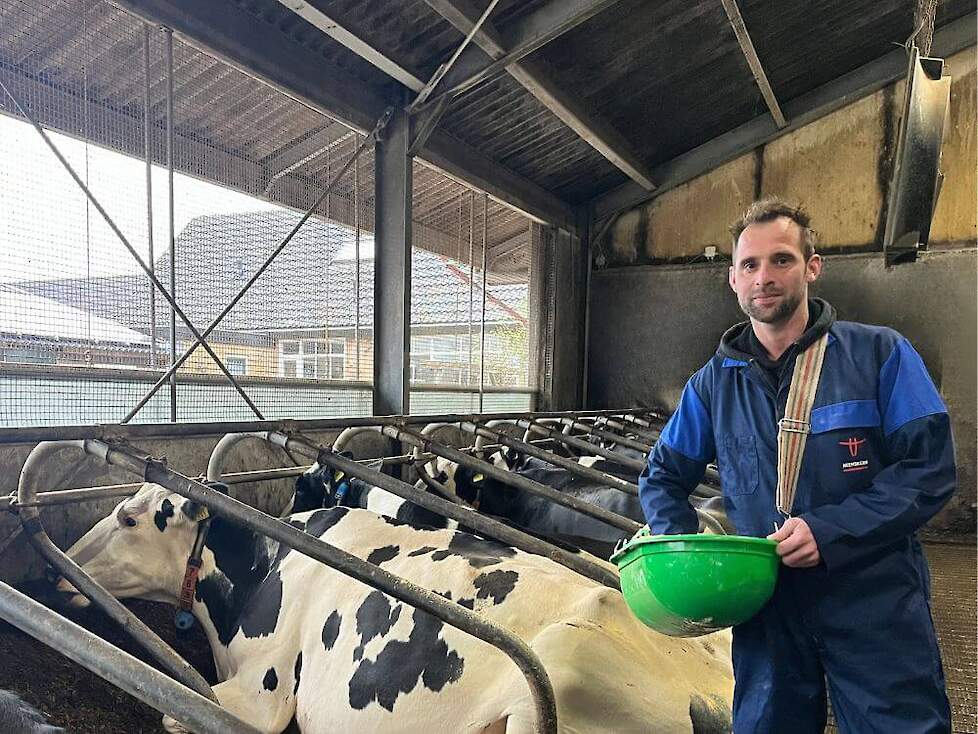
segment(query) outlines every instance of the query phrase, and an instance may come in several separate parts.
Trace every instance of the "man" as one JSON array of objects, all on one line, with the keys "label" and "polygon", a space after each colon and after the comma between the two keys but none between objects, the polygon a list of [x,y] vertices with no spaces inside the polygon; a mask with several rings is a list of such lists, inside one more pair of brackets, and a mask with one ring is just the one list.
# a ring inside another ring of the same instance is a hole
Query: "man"
[{"label": "man", "polygon": [[[728,281],[749,320],[724,333],[717,354],[690,379],[640,478],[641,501],[652,532],[657,534],[696,533],[697,523],[687,498],[711,460],[718,460],[726,508],[740,535],[774,538],[783,565],[773,597],[758,615],[733,630],[734,729],[738,734],[823,732],[826,719],[825,681],[842,732],[899,734],[950,732],[950,712],[929,604],[929,573],[915,532],[947,502],[955,486],[954,456],[948,414],[918,354],[905,338],[891,329],[835,320],[834,308],[822,299],[808,299],[808,286],[819,278],[823,262],[814,251],[815,235],[804,212],[776,198],[755,202],[731,229],[735,243]],[[778,420],[783,416],[796,357],[827,332],[828,340],[791,516],[787,518],[776,510]]]}]

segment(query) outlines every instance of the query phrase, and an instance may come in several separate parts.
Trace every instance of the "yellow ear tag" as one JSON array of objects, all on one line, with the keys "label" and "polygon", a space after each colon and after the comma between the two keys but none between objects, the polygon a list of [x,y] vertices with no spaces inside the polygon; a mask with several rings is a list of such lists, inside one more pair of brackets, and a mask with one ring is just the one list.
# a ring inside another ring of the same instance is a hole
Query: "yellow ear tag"
[{"label": "yellow ear tag", "polygon": [[473,476],[473,482],[480,482],[484,480],[484,475],[480,473]]},{"label": "yellow ear tag", "polygon": [[195,522],[201,522],[209,517],[209,511],[207,507],[201,505],[198,510],[194,518]]},{"label": "yellow ear tag", "polygon": [[337,471],[334,478],[337,482],[341,480],[345,477],[345,473],[342,471]]}]

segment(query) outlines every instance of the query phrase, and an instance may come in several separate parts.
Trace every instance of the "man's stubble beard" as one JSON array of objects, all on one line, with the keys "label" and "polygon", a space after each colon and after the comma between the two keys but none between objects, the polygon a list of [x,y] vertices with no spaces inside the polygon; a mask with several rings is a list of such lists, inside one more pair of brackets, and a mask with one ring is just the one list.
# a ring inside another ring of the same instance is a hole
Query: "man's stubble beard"
[{"label": "man's stubble beard", "polygon": [[781,304],[772,312],[768,312],[754,305],[753,297],[748,298],[747,303],[739,302],[741,310],[750,318],[762,323],[774,324],[781,323],[789,320],[800,306],[802,301],[802,294],[795,293],[793,294],[785,294]]}]

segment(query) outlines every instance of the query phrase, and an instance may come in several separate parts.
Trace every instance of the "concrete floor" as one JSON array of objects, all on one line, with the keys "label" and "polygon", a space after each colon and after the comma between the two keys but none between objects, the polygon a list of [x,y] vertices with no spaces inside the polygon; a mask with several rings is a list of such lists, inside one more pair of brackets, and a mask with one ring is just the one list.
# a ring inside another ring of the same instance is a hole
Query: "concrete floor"
[{"label": "concrete floor", "polygon": [[[931,570],[932,584],[932,610],[942,655],[948,693],[952,709],[953,734],[978,734],[978,680],[976,674],[976,635],[978,635],[976,593],[978,585],[978,551],[974,544],[966,545],[943,543],[926,543],[924,547]],[[825,734],[838,734],[831,718]]]},{"label": "concrete floor", "polygon": [[976,591],[978,555],[975,545],[927,544],[925,548],[932,574],[932,609],[942,654],[948,693],[952,705],[953,733],[975,734],[978,729],[978,712],[976,708],[978,685],[976,678],[976,606]]}]

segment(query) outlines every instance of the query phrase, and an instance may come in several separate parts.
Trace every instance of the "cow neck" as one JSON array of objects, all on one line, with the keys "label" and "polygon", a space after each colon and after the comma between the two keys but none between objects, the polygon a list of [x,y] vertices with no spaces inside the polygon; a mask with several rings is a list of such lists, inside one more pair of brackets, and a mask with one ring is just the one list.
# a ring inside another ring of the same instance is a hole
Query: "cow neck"
[{"label": "cow neck", "polygon": [[238,620],[245,605],[269,573],[277,545],[251,531],[214,517],[207,539],[194,600],[194,613],[204,628],[212,645],[226,648],[237,629]]},{"label": "cow neck", "polygon": [[[373,488],[373,486],[360,479],[351,478],[343,481],[348,481],[348,489],[343,497],[341,501],[336,502],[336,506],[344,505],[349,507],[367,509],[367,496]],[[334,491],[334,498],[337,496]]]}]

